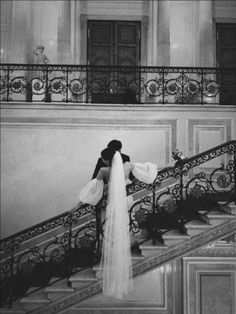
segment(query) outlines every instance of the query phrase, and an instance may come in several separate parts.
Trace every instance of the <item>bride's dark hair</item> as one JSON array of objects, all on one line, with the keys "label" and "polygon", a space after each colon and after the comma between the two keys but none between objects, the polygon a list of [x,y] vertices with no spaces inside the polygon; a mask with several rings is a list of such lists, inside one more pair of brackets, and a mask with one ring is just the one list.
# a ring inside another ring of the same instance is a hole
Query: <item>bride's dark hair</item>
[{"label": "bride's dark hair", "polygon": [[108,147],[104,149],[101,152],[101,157],[105,160],[109,160],[107,161],[111,162],[116,151],[115,149]]}]

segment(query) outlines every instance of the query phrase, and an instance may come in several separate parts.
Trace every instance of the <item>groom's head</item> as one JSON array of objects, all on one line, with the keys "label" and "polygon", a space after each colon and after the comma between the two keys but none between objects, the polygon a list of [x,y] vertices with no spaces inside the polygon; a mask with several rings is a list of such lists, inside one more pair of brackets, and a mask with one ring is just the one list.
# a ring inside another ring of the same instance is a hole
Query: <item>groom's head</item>
[{"label": "groom's head", "polygon": [[111,148],[115,150],[120,152],[122,147],[122,145],[121,141],[117,140],[113,140],[109,142],[107,146],[109,148]]},{"label": "groom's head", "polygon": [[114,155],[116,152],[117,151],[113,148],[109,147],[106,148],[101,151],[101,156],[102,160],[105,165],[110,166]]}]

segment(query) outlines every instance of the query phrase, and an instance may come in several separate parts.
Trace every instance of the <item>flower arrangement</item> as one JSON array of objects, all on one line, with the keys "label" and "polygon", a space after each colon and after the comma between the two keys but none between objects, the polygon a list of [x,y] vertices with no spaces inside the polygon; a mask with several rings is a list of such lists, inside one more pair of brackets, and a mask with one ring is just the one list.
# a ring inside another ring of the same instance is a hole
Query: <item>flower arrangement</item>
[{"label": "flower arrangement", "polygon": [[176,151],[172,152],[172,158],[173,162],[177,163],[183,161],[187,159],[187,157],[184,157],[182,152],[180,152],[177,148]]}]

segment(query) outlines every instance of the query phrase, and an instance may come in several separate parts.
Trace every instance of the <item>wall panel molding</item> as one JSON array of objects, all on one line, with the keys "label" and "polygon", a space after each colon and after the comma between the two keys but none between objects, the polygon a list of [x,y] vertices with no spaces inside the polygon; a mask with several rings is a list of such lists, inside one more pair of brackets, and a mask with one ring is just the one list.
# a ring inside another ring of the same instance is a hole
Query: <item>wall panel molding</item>
[{"label": "wall panel molding", "polygon": [[[197,154],[207,149],[232,139],[232,123],[233,123],[232,119],[203,119],[188,119],[188,132],[189,136],[188,141],[188,150],[190,156]],[[207,140],[207,132],[212,135],[212,131],[216,135],[215,139],[217,142],[212,141],[212,137],[210,141],[205,141],[207,143],[200,142],[204,138]]]},{"label": "wall panel molding", "polygon": [[236,281],[236,257],[183,257],[184,293],[184,314],[233,314],[236,310],[236,291],[235,287]]}]

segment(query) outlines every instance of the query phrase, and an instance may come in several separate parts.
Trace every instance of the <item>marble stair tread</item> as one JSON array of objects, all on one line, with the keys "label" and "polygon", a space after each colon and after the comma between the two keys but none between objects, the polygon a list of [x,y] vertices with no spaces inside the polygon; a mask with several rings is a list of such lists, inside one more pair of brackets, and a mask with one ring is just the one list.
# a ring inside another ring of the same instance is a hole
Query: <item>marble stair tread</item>
[{"label": "marble stair tread", "polygon": [[187,230],[187,234],[190,236],[194,236],[200,233],[202,233],[207,230],[213,227],[210,223],[205,223],[201,221],[197,220],[192,220],[194,221],[190,221],[184,225]]},{"label": "marble stair tread", "polygon": [[46,299],[42,298],[32,298],[28,296],[27,296],[23,298],[22,297],[21,302],[22,304],[29,303],[35,303],[46,304],[50,303],[50,300],[45,298]]},{"label": "marble stair tread", "polygon": [[235,219],[236,217],[235,215],[228,213],[220,211],[215,210],[208,213],[207,214],[208,220],[209,218],[209,222],[212,226],[216,226],[219,225],[227,220]]},{"label": "marble stair tread", "polygon": [[23,298],[22,297],[21,302],[22,304],[29,303],[35,303],[46,304],[50,303],[50,300],[49,299],[45,297],[46,298],[34,297],[27,296]]},{"label": "marble stair tread", "polygon": [[65,297],[71,294],[75,291],[74,287],[68,287],[68,283],[67,278],[56,282],[54,281],[61,278],[53,278],[50,283],[51,283],[51,285],[47,287],[46,286],[45,292],[49,300],[50,299],[52,301]]},{"label": "marble stair tread", "polygon": [[165,245],[169,247],[170,247],[186,240],[190,239],[191,237],[190,235],[182,234],[178,231],[180,230],[171,230],[162,235]]},{"label": "marble stair tread", "polygon": [[132,264],[134,264],[141,261],[146,257],[142,255],[135,255],[137,256],[133,255],[132,256]]},{"label": "marble stair tread", "polygon": [[163,234],[163,237],[164,239],[173,238],[186,239],[190,237],[184,234],[181,234],[179,230],[173,229]]},{"label": "marble stair tread", "polygon": [[79,281],[91,281],[89,282],[97,281],[96,277],[95,276],[93,268],[87,268],[77,273],[72,275],[71,277],[70,275],[69,281],[74,281],[72,280]]},{"label": "marble stair tread", "polygon": [[46,297],[44,298],[39,296],[37,297],[27,296],[23,298],[22,298],[20,302],[22,303],[22,305],[26,311],[27,312],[38,308],[44,306],[45,306],[52,302],[47,298]]},{"label": "marble stair tread", "polygon": [[81,289],[87,286],[96,282],[97,282],[98,278],[96,276],[96,271],[94,270],[94,266],[93,268],[88,268],[81,271],[77,273],[70,276],[69,280],[71,284],[72,287],[76,289]]},{"label": "marble stair tread", "polygon": [[142,252],[142,254],[146,257],[156,254],[159,252],[162,252],[169,248],[167,247],[169,246],[164,245],[160,243],[153,244],[152,238],[141,245],[140,244],[140,248]]},{"label": "marble stair tread", "polygon": [[232,202],[233,203],[230,203],[224,207],[224,211],[225,210],[229,213],[233,215],[236,215],[236,204]]},{"label": "marble stair tread", "polygon": [[50,284],[45,290],[46,293],[51,292],[57,292],[55,291],[62,292],[74,292],[74,289],[70,287],[68,287],[67,280],[67,279],[60,280],[60,278],[52,278],[52,279],[49,284]]},{"label": "marble stair tread", "polygon": [[24,308],[24,309],[29,310],[40,306],[45,305],[50,303],[50,301],[47,297],[45,293],[44,289],[39,289],[41,290],[33,291],[38,288],[36,287],[32,287],[27,291],[27,295],[28,293],[32,293],[22,298],[20,301]]},{"label": "marble stair tread", "polygon": [[212,226],[208,224],[198,220],[192,220],[194,221],[190,221],[185,224],[185,227],[190,228],[188,227],[192,228],[190,227],[197,228],[207,228],[205,229],[212,227]]},{"label": "marble stair tread", "polygon": [[232,219],[236,218],[235,216],[229,213],[222,212],[218,211],[213,211],[207,214],[207,215],[211,221],[212,218],[219,219],[224,219],[222,220],[228,219]]},{"label": "marble stair tread", "polygon": [[208,213],[205,212],[207,211],[201,211],[199,212],[204,214],[206,213],[206,215],[211,217],[212,216],[221,218],[225,217],[227,218],[231,218],[235,216],[231,214],[226,212],[215,210],[213,211],[211,211]]},{"label": "marble stair tread", "polygon": [[222,211],[215,210],[210,212],[209,211],[208,215],[217,215],[224,216],[228,216],[232,217],[232,215],[226,212]]},{"label": "marble stair tread", "polygon": [[37,299],[46,299],[46,296],[44,290],[45,288],[34,287],[30,287],[27,291],[27,296],[24,298]]},{"label": "marble stair tread", "polygon": [[0,313],[3,314],[25,314],[26,312],[26,311],[22,309],[21,311],[21,309],[7,308],[0,308]]},{"label": "marble stair tread", "polygon": [[163,250],[168,248],[167,246],[162,244],[163,243],[156,242],[158,243],[154,244],[153,243],[152,239],[149,239],[149,240],[145,242],[141,245],[139,246],[141,250],[144,246],[146,248],[151,247],[149,248],[154,248]]},{"label": "marble stair tread", "polygon": [[13,303],[11,308],[6,307],[2,308],[0,308],[0,313],[3,314],[25,314],[26,312],[23,308],[22,304],[21,304],[20,300],[15,300],[17,301],[13,301],[15,302]]},{"label": "marble stair tread", "polygon": [[233,201],[229,203],[228,201],[218,201],[217,203],[222,206],[230,206],[228,207],[232,206],[236,206],[236,203]]}]

